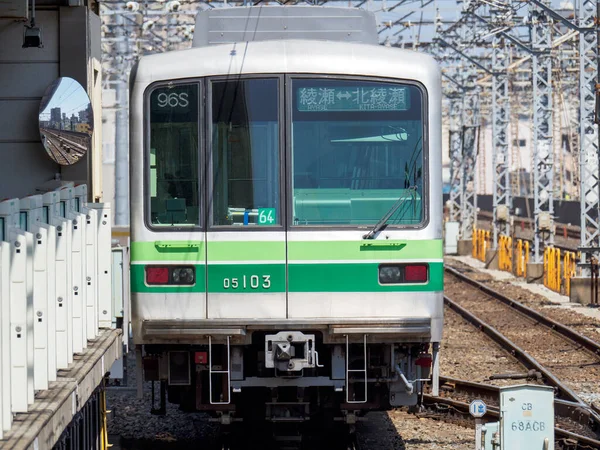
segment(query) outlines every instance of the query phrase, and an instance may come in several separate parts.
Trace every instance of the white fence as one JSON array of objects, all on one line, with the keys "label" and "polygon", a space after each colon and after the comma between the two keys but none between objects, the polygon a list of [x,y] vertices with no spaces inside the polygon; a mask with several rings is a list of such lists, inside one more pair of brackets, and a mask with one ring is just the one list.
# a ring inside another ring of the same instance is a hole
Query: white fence
[{"label": "white fence", "polygon": [[57,380],[57,370],[66,369],[73,360],[74,353],[81,353],[87,346],[88,339],[97,338],[100,328],[110,328],[113,322],[111,232],[110,205],[87,203],[87,185],[78,185],[20,199],[11,199],[0,202],[0,440],[11,427],[13,414],[27,412],[34,399],[35,391],[48,389],[49,382]]}]

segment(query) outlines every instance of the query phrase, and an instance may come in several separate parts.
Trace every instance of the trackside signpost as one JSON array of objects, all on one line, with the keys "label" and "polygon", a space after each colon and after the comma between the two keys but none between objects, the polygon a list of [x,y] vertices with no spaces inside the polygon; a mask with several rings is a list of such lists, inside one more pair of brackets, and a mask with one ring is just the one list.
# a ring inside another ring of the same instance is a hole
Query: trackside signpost
[{"label": "trackside signpost", "polygon": [[475,430],[476,435],[475,444],[475,450],[482,450],[482,423],[481,418],[487,413],[487,408],[486,403],[478,399],[471,402],[469,410],[471,415],[475,418],[476,425]]},{"label": "trackside signpost", "polygon": [[528,385],[520,385],[501,388],[500,395],[501,419],[501,448],[507,450],[528,450],[533,449],[554,450],[554,392],[552,387]]},{"label": "trackside signpost", "polygon": [[[500,422],[487,423],[483,431],[479,420],[485,413],[486,409],[485,404],[479,400],[473,401],[470,406],[471,415],[476,418],[476,450],[554,450],[554,391],[552,387],[532,385],[519,385],[500,388]],[[481,448],[482,430],[485,436],[483,446]]]}]

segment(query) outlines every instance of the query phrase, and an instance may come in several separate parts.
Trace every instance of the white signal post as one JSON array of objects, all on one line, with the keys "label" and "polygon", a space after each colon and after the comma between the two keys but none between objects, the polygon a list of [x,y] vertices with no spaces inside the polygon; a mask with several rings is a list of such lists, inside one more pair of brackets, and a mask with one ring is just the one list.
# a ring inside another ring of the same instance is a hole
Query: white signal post
[{"label": "white signal post", "polygon": [[487,410],[486,404],[481,400],[477,399],[472,401],[469,409],[472,416],[476,419],[475,433],[475,450],[482,450],[482,423],[481,418],[486,414]]}]

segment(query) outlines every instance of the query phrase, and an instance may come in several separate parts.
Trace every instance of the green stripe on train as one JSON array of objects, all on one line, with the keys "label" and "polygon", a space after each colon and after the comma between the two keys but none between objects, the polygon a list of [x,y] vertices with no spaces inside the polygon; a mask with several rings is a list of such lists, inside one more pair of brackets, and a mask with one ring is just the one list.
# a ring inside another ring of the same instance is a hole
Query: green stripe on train
[{"label": "green stripe on train", "polygon": [[289,292],[410,292],[443,291],[443,263],[429,263],[430,270],[428,283],[415,285],[383,285],[379,283],[378,276],[379,263],[334,264],[289,264]]},{"label": "green stripe on train", "polygon": [[204,262],[205,260],[205,249],[203,241],[158,241],[154,242],[131,242],[131,262],[142,261],[169,261]]},{"label": "green stripe on train", "polygon": [[254,260],[258,261],[271,260],[285,260],[286,248],[284,241],[263,241],[259,242],[237,241],[208,242],[208,252],[206,253],[204,241],[190,241],[188,246],[177,243],[168,248],[168,241],[157,241],[158,245],[154,242],[132,242],[131,247],[131,261],[204,261],[207,253],[212,261],[243,261]]},{"label": "green stripe on train", "polygon": [[288,242],[288,259],[293,261],[300,260],[391,260],[416,259],[441,259],[443,255],[443,249],[442,240],[363,240],[359,241],[318,241]]},{"label": "green stripe on train", "polygon": [[[335,261],[354,260],[371,260],[381,261],[415,259],[441,259],[443,255],[442,240],[434,240],[336,241],[289,241],[287,245],[287,258],[291,261],[331,260]],[[155,242],[132,242],[131,247],[131,262],[154,261],[179,261],[200,262],[205,260],[207,254],[209,263],[213,261],[273,261],[286,259],[286,243],[282,241],[239,241],[209,242],[207,252],[203,241],[175,242],[170,245],[168,240]]]},{"label": "green stripe on train", "polygon": [[[322,264],[292,264],[288,265],[289,292],[422,292],[443,290],[443,262],[430,263],[429,283],[414,285],[381,285],[378,280],[378,263],[358,263],[346,264],[342,263]],[[264,293],[268,292],[279,293],[285,292],[286,280],[285,281],[286,268],[284,264],[222,264],[208,266],[208,293]],[[174,293],[205,292],[205,265],[196,265],[198,283],[192,287],[163,286],[159,287],[147,286],[144,281],[144,266],[138,264],[131,267],[131,287],[133,292],[154,293]]]}]

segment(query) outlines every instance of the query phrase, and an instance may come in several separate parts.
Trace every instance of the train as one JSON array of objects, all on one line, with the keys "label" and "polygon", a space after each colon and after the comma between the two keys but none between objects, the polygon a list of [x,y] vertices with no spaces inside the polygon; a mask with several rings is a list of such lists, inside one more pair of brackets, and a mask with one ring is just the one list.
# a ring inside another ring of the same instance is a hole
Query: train
[{"label": "train", "polygon": [[317,423],[338,423],[350,428],[369,411],[417,405],[427,382],[437,393],[443,322],[441,71],[435,60],[426,54],[379,45],[375,16],[365,10],[307,6],[254,6],[213,9],[197,15],[193,48],[141,57],[132,71],[130,109],[130,204],[132,329],[141,378],[161,391],[152,411],[164,414],[166,402],[178,404],[183,411],[205,411],[225,428],[239,422],[265,422],[274,428],[309,427]]}]

